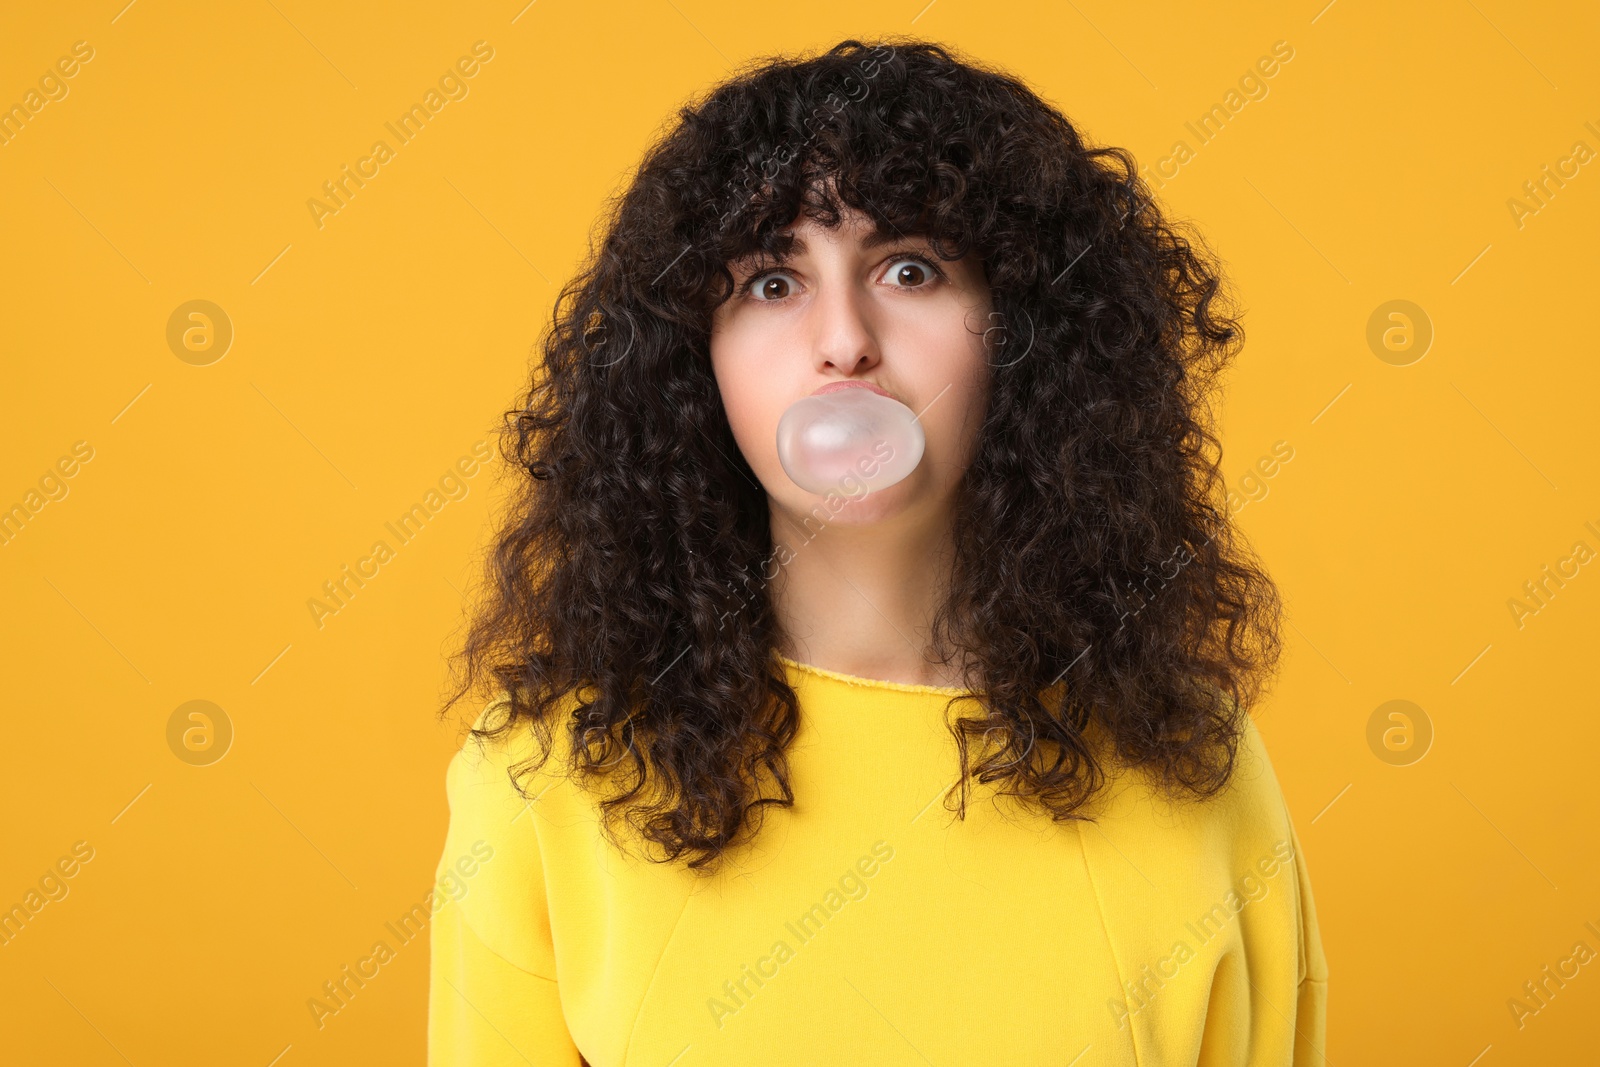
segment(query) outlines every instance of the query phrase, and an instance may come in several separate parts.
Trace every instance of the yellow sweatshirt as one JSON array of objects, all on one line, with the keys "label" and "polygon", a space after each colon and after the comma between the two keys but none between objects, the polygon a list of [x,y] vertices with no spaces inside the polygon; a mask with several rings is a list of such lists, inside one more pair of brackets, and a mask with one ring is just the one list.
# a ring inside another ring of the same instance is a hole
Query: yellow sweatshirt
[{"label": "yellow sweatshirt", "polygon": [[960,771],[943,705],[960,690],[856,678],[779,657],[800,700],[803,727],[789,755],[794,808],[768,807],[761,831],[712,879],[620,852],[601,838],[594,799],[562,774],[563,748],[528,783],[535,802],[516,795],[506,767],[536,751],[531,737],[481,749],[469,739],[446,775],[451,821],[438,872],[452,899],[432,919],[428,1048],[431,1067],[518,1065],[554,1067],[712,1067],[716,1065],[1072,1065],[1322,1066],[1328,978],[1305,860],[1255,723],[1249,722],[1230,787],[1209,801],[1166,803],[1139,772],[1121,773],[1093,807],[1098,823],[1056,823],[974,783],[964,821],[941,803]]}]

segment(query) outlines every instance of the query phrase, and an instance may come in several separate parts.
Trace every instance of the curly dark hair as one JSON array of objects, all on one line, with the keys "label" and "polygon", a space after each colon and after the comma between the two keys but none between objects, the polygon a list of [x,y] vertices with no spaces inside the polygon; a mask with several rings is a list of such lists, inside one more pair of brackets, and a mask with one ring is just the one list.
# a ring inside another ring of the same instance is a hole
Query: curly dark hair
[{"label": "curly dark hair", "polygon": [[954,507],[954,572],[932,628],[945,663],[956,651],[978,715],[946,719],[959,747],[962,817],[971,778],[1038,805],[1055,820],[1083,818],[1112,765],[1143,768],[1171,796],[1207,798],[1230,781],[1245,720],[1279,656],[1279,595],[1230,523],[1208,395],[1243,336],[1210,253],[1163,216],[1126,149],[1088,146],[1067,118],[1015,78],[926,41],[890,39],[870,45],[850,39],[811,59],[765,56],[690,106],[647,152],[631,184],[610,204],[598,250],[559,296],[521,408],[506,413],[500,449],[517,484],[486,560],[487,589],[459,653],[467,667],[441,715],[489,675],[500,722],[472,729],[481,742],[521,729],[539,739],[539,754],[510,768],[514,784],[550,759],[558,727],[571,740],[566,769],[586,785],[617,780],[603,804],[607,833],[620,814],[669,861],[706,873],[769,804],[792,805],[785,751],[798,732],[800,705],[777,656],[784,638],[767,591],[774,551],[766,496],[731,434],[709,359],[711,313],[733,291],[732,260],[787,247],[780,229],[802,215],[836,226],[841,204],[900,234],[926,237],[941,257],[981,256],[995,306],[989,410]]}]

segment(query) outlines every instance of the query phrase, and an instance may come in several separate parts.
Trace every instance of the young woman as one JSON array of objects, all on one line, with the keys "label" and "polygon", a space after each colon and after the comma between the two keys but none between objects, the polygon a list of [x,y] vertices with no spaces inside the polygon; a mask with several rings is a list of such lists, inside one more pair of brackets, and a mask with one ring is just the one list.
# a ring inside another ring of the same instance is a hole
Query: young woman
[{"label": "young woman", "polygon": [[[459,698],[478,691],[473,735],[448,769],[450,827],[440,866],[464,891],[433,919],[429,1062],[650,1067],[744,1064],[1321,1064],[1327,976],[1306,863],[1251,715],[1278,654],[1277,594],[1231,527],[1207,405],[1217,373],[1242,341],[1214,266],[1164,219],[1125,151],[1087,146],[1069,121],[1018,81],[923,42],[844,43],[819,57],[766,62],[685,109],[619,200],[593,264],[562,294],[530,391],[504,432],[521,487],[492,552],[490,596],[467,637]],[[780,424],[816,393],[915,417],[886,427],[875,458],[901,465],[891,485],[846,477],[826,493],[802,488]],[[920,426],[922,454],[905,470],[909,423]]]}]

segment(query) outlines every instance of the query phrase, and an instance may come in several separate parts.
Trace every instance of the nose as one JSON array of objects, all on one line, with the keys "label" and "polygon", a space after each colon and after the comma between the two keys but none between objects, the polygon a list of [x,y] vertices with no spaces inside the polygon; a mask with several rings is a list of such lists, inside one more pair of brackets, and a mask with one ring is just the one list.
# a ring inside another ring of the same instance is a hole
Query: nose
[{"label": "nose", "polygon": [[826,375],[834,374],[853,376],[876,364],[881,357],[870,299],[849,281],[837,277],[823,280],[811,306],[813,349],[817,370]]}]

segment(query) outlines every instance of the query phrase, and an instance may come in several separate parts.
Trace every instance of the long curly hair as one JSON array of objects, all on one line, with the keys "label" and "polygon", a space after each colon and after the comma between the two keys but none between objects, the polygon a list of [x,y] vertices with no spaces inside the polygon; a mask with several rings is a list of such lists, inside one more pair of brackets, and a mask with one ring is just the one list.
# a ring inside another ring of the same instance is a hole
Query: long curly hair
[{"label": "long curly hair", "polygon": [[1203,241],[1187,239],[1159,210],[1130,153],[1097,146],[1019,80],[931,42],[847,40],[812,58],[763,57],[680,112],[609,207],[601,238],[554,308],[523,401],[498,431],[515,487],[485,562],[486,589],[456,660],[466,665],[440,716],[486,678],[501,714],[471,731],[482,742],[523,730],[538,739],[538,754],[510,768],[518,790],[565,732],[567,770],[601,797],[607,835],[623,815],[663,861],[706,873],[745,831],[756,832],[767,804],[792,805],[785,751],[797,734],[801,708],[778,657],[783,635],[766,587],[776,570],[766,495],[734,441],[708,358],[712,310],[729,297],[732,259],[786,246],[779,230],[804,214],[835,226],[843,205],[889,229],[927,237],[942,257],[981,256],[993,296],[990,408],[953,512],[955,553],[947,595],[932,623],[939,656],[957,656],[971,696],[955,737],[963,818],[970,781],[1037,805],[1054,820],[1092,818],[1085,805],[1119,769],[1142,767],[1166,794],[1201,799],[1221,790],[1231,777],[1246,716],[1279,656],[1279,595],[1230,523],[1209,394],[1244,337]]}]

